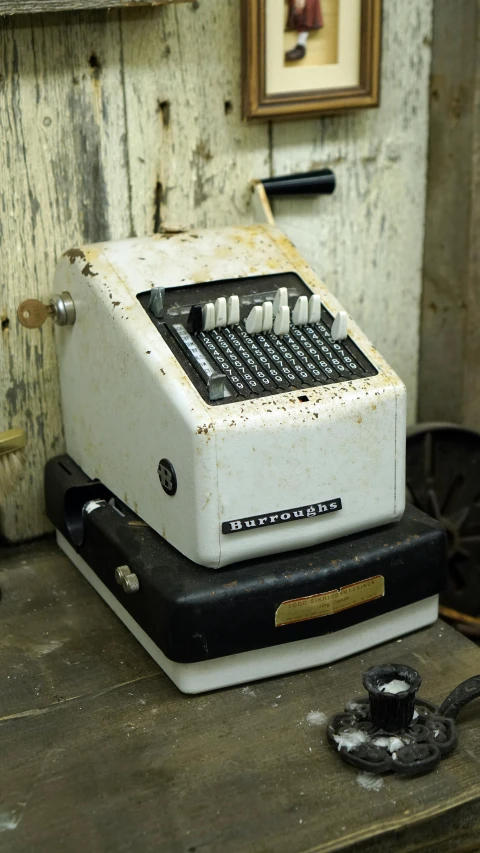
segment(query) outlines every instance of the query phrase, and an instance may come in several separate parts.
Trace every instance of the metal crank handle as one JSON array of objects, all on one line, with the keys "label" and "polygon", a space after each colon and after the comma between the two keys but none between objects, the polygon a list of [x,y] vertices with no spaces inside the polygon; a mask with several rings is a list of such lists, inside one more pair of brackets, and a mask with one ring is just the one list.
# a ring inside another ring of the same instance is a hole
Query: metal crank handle
[{"label": "metal crank handle", "polygon": [[335,177],[334,172],[330,169],[327,168],[303,173],[298,173],[289,175],[263,179],[262,183],[269,199],[278,196],[286,196],[312,194],[333,194],[335,187]]},{"label": "metal crank handle", "polygon": [[53,294],[47,305],[36,299],[27,299],[21,302],[17,310],[17,316],[20,323],[27,328],[40,328],[50,316],[58,326],[72,325],[75,323],[76,315],[75,307],[71,294],[65,291],[60,294]]}]

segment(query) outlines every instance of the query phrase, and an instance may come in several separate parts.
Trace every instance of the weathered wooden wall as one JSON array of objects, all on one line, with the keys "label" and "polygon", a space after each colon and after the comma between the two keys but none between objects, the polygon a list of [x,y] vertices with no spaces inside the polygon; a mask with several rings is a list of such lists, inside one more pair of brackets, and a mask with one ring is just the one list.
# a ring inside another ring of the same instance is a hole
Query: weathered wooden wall
[{"label": "weathered wooden wall", "polygon": [[240,113],[240,25],[238,0],[201,0],[193,4],[137,9],[14,17],[0,22],[0,212],[2,355],[0,428],[23,425],[28,431],[28,466],[25,478],[3,509],[2,531],[13,540],[41,534],[46,528],[42,497],[43,462],[63,447],[52,325],[30,334],[16,325],[16,305],[25,295],[49,296],[56,257],[70,244],[150,233],[169,222],[204,226],[247,222],[251,215],[249,179],[327,163],[335,168],[339,188],[333,197],[277,203],[277,219],[408,383],[411,419],[415,409],[427,124],[427,96],[431,0],[386,0],[384,8],[381,109],[307,122],[250,126],[242,123]]},{"label": "weathered wooden wall", "polygon": [[480,0],[435,0],[434,47],[432,59],[429,158],[426,221],[419,386],[419,413],[421,420],[456,422],[480,430],[480,141]]},{"label": "weathered wooden wall", "polygon": [[338,297],[405,382],[409,393],[409,421],[415,420],[416,407],[420,309],[428,122],[428,85],[430,61],[432,0],[383,1],[381,104],[379,109],[307,122],[278,124],[273,127],[273,169],[276,174],[330,165],[337,175],[337,188],[334,196],[294,202],[283,200],[275,205],[276,219]]},{"label": "weathered wooden wall", "polygon": [[12,15],[25,14],[50,11],[60,11],[84,9],[88,10],[100,8],[113,8],[121,6],[136,6],[161,4],[179,2],[192,2],[192,0],[0,0],[0,15]]}]

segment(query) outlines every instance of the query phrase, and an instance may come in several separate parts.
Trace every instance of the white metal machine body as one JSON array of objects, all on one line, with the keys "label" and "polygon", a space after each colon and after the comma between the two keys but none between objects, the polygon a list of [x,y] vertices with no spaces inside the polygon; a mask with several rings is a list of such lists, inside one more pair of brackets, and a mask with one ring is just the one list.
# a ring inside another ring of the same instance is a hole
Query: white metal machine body
[{"label": "white metal machine body", "polygon": [[[404,512],[406,391],[404,385],[283,234],[271,226],[209,230],[92,245],[70,250],[59,260],[54,289],[72,294],[77,321],[56,331],[67,452],[91,478],[97,478],[174,547],[196,563],[213,568],[252,558],[309,546],[397,520]],[[152,289],[160,302],[152,301]]]}]

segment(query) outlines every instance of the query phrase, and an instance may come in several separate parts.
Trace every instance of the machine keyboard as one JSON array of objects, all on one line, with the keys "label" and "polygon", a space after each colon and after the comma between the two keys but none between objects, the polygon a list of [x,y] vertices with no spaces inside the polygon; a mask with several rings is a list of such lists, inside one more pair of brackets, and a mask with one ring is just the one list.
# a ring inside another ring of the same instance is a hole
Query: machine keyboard
[{"label": "machine keyboard", "polygon": [[344,311],[333,317],[295,273],[285,274],[238,279],[168,289],[158,288],[138,295],[139,300],[203,397],[213,405],[358,379],[376,375],[377,371],[346,332],[347,318]]}]

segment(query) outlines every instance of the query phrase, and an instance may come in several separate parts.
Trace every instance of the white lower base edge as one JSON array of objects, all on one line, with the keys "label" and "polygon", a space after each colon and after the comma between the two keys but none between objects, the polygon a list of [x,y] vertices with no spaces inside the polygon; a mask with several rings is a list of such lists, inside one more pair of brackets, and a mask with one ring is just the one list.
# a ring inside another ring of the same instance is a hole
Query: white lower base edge
[{"label": "white lower base edge", "polygon": [[125,609],[103,584],[84,560],[79,556],[61,533],[57,529],[57,542],[59,546],[152,657],[182,692],[194,694],[252,681],[327,664],[344,657],[385,642],[433,623],[438,618],[438,595],[433,596],[342,630],[318,637],[281,644],[277,646],[254,650],[196,663],[182,664],[168,659]]}]

